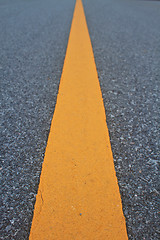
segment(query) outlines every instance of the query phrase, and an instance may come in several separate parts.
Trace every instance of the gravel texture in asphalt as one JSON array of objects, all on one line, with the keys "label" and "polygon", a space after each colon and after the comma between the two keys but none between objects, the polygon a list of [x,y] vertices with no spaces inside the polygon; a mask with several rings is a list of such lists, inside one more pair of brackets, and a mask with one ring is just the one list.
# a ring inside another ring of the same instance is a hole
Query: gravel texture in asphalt
[{"label": "gravel texture in asphalt", "polygon": [[1,91],[1,107],[2,111],[1,126],[1,164],[0,168],[1,178],[1,184],[0,193],[2,204],[0,204],[0,239],[15,240],[20,240],[27,239],[31,223],[34,203],[38,185],[41,168],[52,117],[56,100],[59,82],[63,65],[74,7],[74,0],[44,0],[13,0],[2,1],[0,3],[0,69]]},{"label": "gravel texture in asphalt", "polygon": [[160,196],[159,179],[159,172],[158,172],[160,156],[160,147],[159,143],[160,137],[159,131],[160,121],[160,41],[160,2],[154,1],[100,0],[84,0],[85,11],[93,48],[100,82],[106,111],[107,124],[109,129],[116,170],[120,188],[123,204],[123,208],[126,219],[129,239],[140,240],[158,240],[160,235],[159,222],[159,200]]},{"label": "gravel texture in asphalt", "polygon": [[[107,123],[110,133],[112,147],[123,204],[123,208],[126,219],[129,239],[140,240],[157,240],[160,232],[158,228],[158,203],[160,190],[158,186],[159,128],[159,115],[160,53],[160,2],[156,1],[110,0],[83,0],[97,67],[106,111]],[[47,140],[57,95],[59,82],[62,70],[75,1],[71,0],[13,0],[0,0],[0,69],[1,91],[1,107],[2,111],[1,124],[2,135],[1,159],[2,163],[0,167],[1,183],[0,193],[2,204],[0,204],[0,240],[22,240],[28,238],[32,217],[34,204]]]}]

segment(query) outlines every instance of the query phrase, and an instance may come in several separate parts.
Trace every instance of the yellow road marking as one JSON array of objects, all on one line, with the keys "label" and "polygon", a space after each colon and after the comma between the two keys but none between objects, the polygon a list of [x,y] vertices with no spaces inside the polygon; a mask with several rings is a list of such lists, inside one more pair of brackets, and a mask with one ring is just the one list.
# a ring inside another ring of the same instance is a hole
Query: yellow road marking
[{"label": "yellow road marking", "polygon": [[91,44],[82,4],[81,0],[77,0],[74,13],[64,66],[61,78],[57,102],[52,122],[41,175],[30,235],[30,240],[112,240],[123,240],[127,239],[125,220],[123,214],[121,201],[113,160],[108,131],[106,123],[105,112],[99,83]]}]

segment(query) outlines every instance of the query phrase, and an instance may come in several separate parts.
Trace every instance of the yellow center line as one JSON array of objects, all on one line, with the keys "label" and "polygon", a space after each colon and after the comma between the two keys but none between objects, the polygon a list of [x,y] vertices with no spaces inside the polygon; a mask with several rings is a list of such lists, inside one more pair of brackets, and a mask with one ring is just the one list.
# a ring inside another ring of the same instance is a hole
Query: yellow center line
[{"label": "yellow center line", "polygon": [[81,0],[77,0],[74,13],[68,45],[62,74],[60,84],[58,98],[52,122],[45,155],[35,207],[31,230],[29,239],[38,240],[73,240],[123,240],[128,239],[126,231],[125,220],[123,214],[121,200],[116,176],[108,131],[107,127],[104,107],[92,48]]}]

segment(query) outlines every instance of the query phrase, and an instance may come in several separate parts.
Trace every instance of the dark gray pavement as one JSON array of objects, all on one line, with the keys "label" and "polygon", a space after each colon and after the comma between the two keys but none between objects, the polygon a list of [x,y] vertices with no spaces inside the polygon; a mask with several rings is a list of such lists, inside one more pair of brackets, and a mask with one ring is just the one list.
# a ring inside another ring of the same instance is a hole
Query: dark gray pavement
[{"label": "dark gray pavement", "polygon": [[160,182],[159,176],[160,144],[160,48],[160,2],[154,1],[111,0],[84,0],[85,11],[92,43],[104,101],[106,112],[107,122],[110,134],[112,148],[123,204],[124,213],[127,221],[127,226],[129,239],[142,240],[156,240],[160,239],[160,220],[159,216]]},{"label": "dark gray pavement", "polygon": [[[157,240],[160,233],[158,221],[158,203],[160,190],[158,185],[159,129],[160,101],[159,103],[160,92],[160,1],[107,0],[83,0],[88,25],[92,43],[106,110],[107,122],[110,133],[112,147],[123,204],[124,213],[127,221],[129,239],[140,240]],[[2,135],[1,140],[1,164],[0,169],[1,177],[0,200],[0,239],[17,240],[27,239],[31,223],[35,199],[48,135],[55,104],[69,33],[75,0],[0,0],[0,73],[1,95],[1,131]]]},{"label": "dark gray pavement", "polygon": [[0,210],[1,227],[0,234],[0,239],[15,240],[20,240],[27,239],[29,232],[31,222],[34,203],[38,185],[41,168],[51,121],[56,101],[57,92],[67,45],[74,6],[74,0],[64,1],[66,0],[10,0],[4,1],[0,0],[0,70],[1,92],[1,106],[2,112],[1,125],[2,135],[1,139],[2,143],[1,152],[1,172],[2,180],[0,192],[1,199]]}]

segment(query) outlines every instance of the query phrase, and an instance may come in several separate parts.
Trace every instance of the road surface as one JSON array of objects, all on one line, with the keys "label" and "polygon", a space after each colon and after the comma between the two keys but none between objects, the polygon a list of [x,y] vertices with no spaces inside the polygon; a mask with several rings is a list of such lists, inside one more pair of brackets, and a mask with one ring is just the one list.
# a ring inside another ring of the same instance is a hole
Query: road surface
[{"label": "road surface", "polygon": [[[160,54],[160,31],[158,23],[160,22],[160,3],[156,1],[98,0],[84,0],[83,3],[92,44],[106,112],[106,116],[111,142],[116,172],[119,184],[129,239],[157,240],[159,235],[158,222],[158,207],[159,191],[158,187],[159,127],[159,114]],[[34,206],[44,154],[56,100],[68,39],[75,2],[74,0],[63,1],[13,0],[0,0],[0,7],[0,64],[2,124],[1,173],[2,186],[0,192],[2,203],[0,207],[1,222],[0,239],[28,239],[33,213]]]}]

